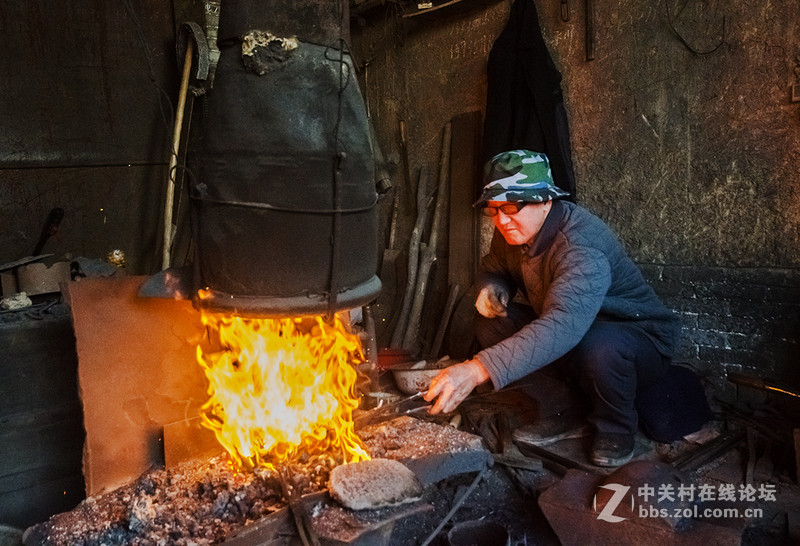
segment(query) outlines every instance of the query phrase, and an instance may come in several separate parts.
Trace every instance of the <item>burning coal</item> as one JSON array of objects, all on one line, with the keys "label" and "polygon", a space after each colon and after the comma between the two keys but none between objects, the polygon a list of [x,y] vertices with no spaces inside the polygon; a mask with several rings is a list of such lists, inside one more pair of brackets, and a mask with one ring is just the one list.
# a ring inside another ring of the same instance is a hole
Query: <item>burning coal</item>
[{"label": "burning coal", "polygon": [[237,467],[274,467],[299,455],[330,455],[339,464],[369,459],[360,439],[355,435],[352,414],[359,404],[355,386],[357,378],[356,365],[364,360],[359,338],[348,332],[338,315],[330,324],[321,318],[257,319],[203,312],[203,321],[207,328],[211,347],[198,346],[197,357],[207,377],[209,399],[201,409],[203,424],[212,430]]}]

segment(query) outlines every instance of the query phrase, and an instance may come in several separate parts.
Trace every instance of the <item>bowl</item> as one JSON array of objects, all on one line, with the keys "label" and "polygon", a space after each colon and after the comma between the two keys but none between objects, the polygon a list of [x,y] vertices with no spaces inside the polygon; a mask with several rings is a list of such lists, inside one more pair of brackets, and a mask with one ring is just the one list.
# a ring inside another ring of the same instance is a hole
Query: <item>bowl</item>
[{"label": "bowl", "polygon": [[420,392],[427,391],[433,378],[437,376],[440,371],[454,363],[451,359],[447,358],[436,361],[420,361],[391,369],[397,388],[402,392],[406,394],[414,394]]}]

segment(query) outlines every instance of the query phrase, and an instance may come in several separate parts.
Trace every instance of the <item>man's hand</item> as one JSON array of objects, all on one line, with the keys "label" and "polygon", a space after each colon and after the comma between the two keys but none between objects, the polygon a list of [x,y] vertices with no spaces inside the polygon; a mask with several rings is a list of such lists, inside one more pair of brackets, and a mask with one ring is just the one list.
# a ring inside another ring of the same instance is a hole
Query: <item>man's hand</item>
[{"label": "man's hand", "polygon": [[509,294],[503,287],[496,284],[489,284],[481,289],[476,299],[475,307],[480,314],[487,318],[503,317],[507,316],[507,305],[509,298]]},{"label": "man's hand", "polygon": [[441,412],[448,413],[454,410],[471,392],[475,387],[489,379],[489,374],[481,362],[475,359],[450,366],[444,369],[433,379],[427,392],[423,398],[430,403],[434,398],[439,397],[429,411],[430,414],[437,414]]}]

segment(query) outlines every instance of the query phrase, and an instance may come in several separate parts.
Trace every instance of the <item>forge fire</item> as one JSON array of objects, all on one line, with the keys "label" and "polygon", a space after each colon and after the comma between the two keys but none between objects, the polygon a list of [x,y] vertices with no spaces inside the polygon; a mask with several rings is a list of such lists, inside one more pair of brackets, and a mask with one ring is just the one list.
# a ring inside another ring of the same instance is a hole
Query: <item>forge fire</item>
[{"label": "forge fire", "polygon": [[212,430],[237,467],[272,467],[303,451],[308,456],[330,454],[338,464],[363,460],[369,458],[354,431],[352,415],[359,403],[356,391],[357,373],[355,367],[363,358],[359,338],[348,332],[338,315],[329,323],[318,317],[313,318],[259,319],[204,313],[202,318],[210,337],[208,347],[198,346],[197,358],[208,380],[209,399],[201,409],[202,423]]}]

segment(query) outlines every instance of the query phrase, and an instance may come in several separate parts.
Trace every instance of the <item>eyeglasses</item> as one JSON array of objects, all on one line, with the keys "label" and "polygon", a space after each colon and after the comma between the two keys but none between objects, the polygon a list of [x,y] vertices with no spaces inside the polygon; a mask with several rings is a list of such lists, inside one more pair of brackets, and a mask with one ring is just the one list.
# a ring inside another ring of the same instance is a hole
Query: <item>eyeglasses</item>
[{"label": "eyeglasses", "polygon": [[516,214],[529,203],[525,202],[510,202],[499,206],[487,206],[481,209],[484,216],[490,217],[494,217],[500,212],[506,215],[512,215]]}]

